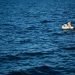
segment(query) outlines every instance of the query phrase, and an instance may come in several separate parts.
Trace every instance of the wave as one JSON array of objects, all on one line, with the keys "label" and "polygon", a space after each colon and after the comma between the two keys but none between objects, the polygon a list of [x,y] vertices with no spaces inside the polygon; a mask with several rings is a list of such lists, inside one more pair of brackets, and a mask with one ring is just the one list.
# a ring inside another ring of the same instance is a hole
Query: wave
[{"label": "wave", "polygon": [[21,56],[21,55],[25,56],[23,55],[28,56],[41,56],[50,54],[50,52],[31,52],[33,53],[27,52],[29,53],[25,52],[23,53],[17,54]]},{"label": "wave", "polygon": [[12,54],[8,55],[6,55],[0,56],[0,62],[6,61],[10,61],[21,60],[30,59],[34,57],[39,57],[37,56],[42,57],[47,55],[47,56],[51,53],[49,52],[32,52],[34,53],[27,52],[29,53],[25,52],[21,52],[19,53],[12,55],[14,54],[10,55]]},{"label": "wave", "polygon": [[5,24],[0,24],[0,29],[5,33],[12,33],[17,32],[22,30],[21,27],[18,26],[10,23],[3,23]]},{"label": "wave", "polygon": [[31,26],[26,28],[28,30],[36,30],[38,28],[35,26]]},{"label": "wave", "polygon": [[29,69],[25,71],[22,70],[18,71],[13,71],[8,73],[7,75],[62,75],[58,70],[57,72],[54,68],[47,66],[39,66],[41,67],[36,67]]},{"label": "wave", "polygon": [[65,47],[62,49],[71,50],[75,50],[75,47]]},{"label": "wave", "polygon": [[56,22],[54,21],[50,20],[52,21],[48,20],[44,20],[39,23],[47,23]]},{"label": "wave", "polygon": [[28,44],[26,43],[32,43],[32,40],[30,39],[22,39],[24,40],[20,40],[19,43],[22,44],[26,44],[24,43]]},{"label": "wave", "polygon": [[19,56],[13,55],[8,55],[4,56],[0,56],[0,62],[10,60],[10,61],[15,60],[19,60],[21,58]]}]

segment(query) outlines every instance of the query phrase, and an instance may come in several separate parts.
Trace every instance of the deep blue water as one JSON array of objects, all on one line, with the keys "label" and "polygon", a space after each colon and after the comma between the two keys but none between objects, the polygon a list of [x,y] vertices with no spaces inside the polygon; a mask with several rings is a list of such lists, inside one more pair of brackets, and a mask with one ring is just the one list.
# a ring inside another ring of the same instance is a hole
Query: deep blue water
[{"label": "deep blue water", "polygon": [[63,31],[61,28],[62,24],[69,22],[67,21],[72,21],[72,22],[75,27],[75,0],[0,0],[0,75],[75,75],[75,30],[73,30]]}]

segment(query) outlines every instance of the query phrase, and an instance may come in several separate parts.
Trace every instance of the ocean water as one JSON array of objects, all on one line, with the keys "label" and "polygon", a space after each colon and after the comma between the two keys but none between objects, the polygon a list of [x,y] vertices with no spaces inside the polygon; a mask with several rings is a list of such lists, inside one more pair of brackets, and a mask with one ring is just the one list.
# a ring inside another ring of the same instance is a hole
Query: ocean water
[{"label": "ocean water", "polygon": [[69,22],[67,21],[72,21],[72,22],[75,27],[75,0],[0,0],[0,75],[75,75],[75,30],[69,30],[65,31],[61,29],[62,24]]}]

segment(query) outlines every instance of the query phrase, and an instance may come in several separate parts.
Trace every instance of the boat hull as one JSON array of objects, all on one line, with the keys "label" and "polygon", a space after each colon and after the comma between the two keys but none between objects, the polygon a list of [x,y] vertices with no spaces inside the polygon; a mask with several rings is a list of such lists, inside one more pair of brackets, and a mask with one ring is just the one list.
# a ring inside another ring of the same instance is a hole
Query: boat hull
[{"label": "boat hull", "polygon": [[66,27],[62,26],[62,29],[66,30],[69,29],[67,30],[71,29],[74,29],[74,27]]}]

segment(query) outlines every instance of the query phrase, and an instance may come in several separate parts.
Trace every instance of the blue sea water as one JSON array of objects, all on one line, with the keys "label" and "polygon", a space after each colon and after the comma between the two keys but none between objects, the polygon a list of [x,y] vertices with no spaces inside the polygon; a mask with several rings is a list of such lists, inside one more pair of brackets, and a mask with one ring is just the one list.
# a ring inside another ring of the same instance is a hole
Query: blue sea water
[{"label": "blue sea water", "polygon": [[61,29],[62,24],[69,22],[67,21],[72,21],[72,22],[75,27],[75,0],[0,0],[0,75],[75,75],[75,30],[71,30],[65,31]]}]

